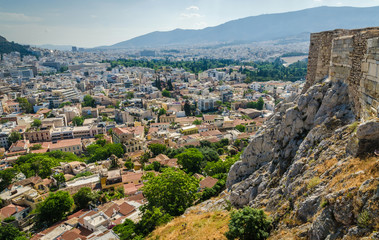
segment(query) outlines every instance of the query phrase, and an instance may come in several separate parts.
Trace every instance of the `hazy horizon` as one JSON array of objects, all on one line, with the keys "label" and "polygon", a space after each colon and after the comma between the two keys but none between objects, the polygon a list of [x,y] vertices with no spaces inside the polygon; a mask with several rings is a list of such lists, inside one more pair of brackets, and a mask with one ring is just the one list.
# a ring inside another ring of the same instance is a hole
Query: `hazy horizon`
[{"label": "hazy horizon", "polygon": [[248,0],[231,1],[223,0],[191,0],[187,1],[155,0],[127,1],[114,0],[105,2],[97,0],[68,1],[26,0],[12,1],[0,0],[0,35],[8,40],[24,44],[37,45],[65,45],[83,47],[94,47],[113,44],[155,31],[170,31],[178,28],[185,29],[201,29],[221,24],[232,20],[265,14],[287,12],[322,6],[336,6],[369,7],[379,5],[379,0],[365,0],[361,1],[347,0],[304,0],[293,0],[289,1],[271,0],[264,1]]}]

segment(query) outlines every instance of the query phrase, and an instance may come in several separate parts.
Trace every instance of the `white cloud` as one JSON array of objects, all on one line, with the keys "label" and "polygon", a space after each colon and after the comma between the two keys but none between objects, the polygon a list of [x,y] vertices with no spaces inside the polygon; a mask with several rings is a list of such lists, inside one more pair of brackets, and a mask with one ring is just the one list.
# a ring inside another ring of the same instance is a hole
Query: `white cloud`
[{"label": "white cloud", "polygon": [[42,21],[42,18],[38,17],[28,16],[22,13],[1,12],[0,12],[0,21],[11,22],[21,22],[25,23],[32,22],[38,22]]},{"label": "white cloud", "polygon": [[182,13],[180,14],[181,18],[186,19],[194,18],[198,18],[202,17],[200,14],[196,13]]},{"label": "white cloud", "polygon": [[187,7],[186,10],[191,11],[198,11],[199,9],[199,7],[197,6],[189,6],[191,7]]}]

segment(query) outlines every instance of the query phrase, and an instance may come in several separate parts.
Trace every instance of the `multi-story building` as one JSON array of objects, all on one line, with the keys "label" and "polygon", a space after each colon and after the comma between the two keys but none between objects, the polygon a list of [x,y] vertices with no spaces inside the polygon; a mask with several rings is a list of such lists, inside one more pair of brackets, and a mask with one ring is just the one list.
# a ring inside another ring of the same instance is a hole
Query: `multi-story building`
[{"label": "multi-story building", "polygon": [[230,102],[231,102],[231,101],[233,97],[233,92],[231,91],[223,91],[221,94],[222,101],[223,103]]},{"label": "multi-story building", "polygon": [[114,143],[122,143],[125,149],[125,152],[132,152],[142,150],[144,147],[144,140],[143,142],[144,134],[144,127],[140,126],[136,127],[124,128],[114,128],[112,132],[112,138]]},{"label": "multi-story building", "polygon": [[31,143],[40,142],[47,142],[52,140],[52,136],[53,128],[50,126],[46,126],[48,127],[33,128],[29,128],[24,134],[25,138],[31,142]]},{"label": "multi-story building", "polygon": [[174,114],[164,114],[160,116],[159,119],[161,123],[170,123],[175,122],[176,119],[176,115]]},{"label": "multi-story building", "polygon": [[214,109],[215,107],[215,103],[217,100],[218,99],[210,98],[201,98],[201,100],[200,98],[198,102],[198,106],[201,112],[202,111],[209,111]]},{"label": "multi-story building", "polygon": [[198,133],[198,127],[196,125],[192,125],[190,126],[182,127],[181,129],[181,133],[184,135],[189,135],[193,134]]},{"label": "multi-story building", "polygon": [[81,154],[82,152],[82,145],[80,137],[75,139],[73,139],[59,140],[55,143],[50,144],[49,149],[50,151],[54,151],[71,152],[77,154]]},{"label": "multi-story building", "polygon": [[8,101],[7,102],[7,106],[10,112],[13,113],[18,113],[22,111],[20,104],[18,102]]}]

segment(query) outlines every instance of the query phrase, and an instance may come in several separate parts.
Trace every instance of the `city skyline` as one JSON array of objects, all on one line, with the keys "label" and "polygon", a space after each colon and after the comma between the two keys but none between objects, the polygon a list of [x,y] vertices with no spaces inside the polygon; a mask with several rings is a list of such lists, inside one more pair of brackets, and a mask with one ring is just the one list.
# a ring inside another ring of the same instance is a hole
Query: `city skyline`
[{"label": "city skyline", "polygon": [[321,6],[342,6],[365,7],[375,6],[379,4],[379,0],[356,1],[352,0],[333,0],[329,1],[321,0],[309,0],[305,1],[295,0],[288,1],[270,0],[264,2],[243,0],[239,1],[213,0],[206,1],[202,0],[178,1],[166,0],[120,1],[110,1],[104,2],[96,0],[70,1],[47,1],[43,0],[29,1],[24,0],[16,1],[8,1],[0,0],[0,34],[9,40],[25,44],[40,45],[46,44],[63,45],[74,45],[80,47],[93,47],[105,45],[110,45],[136,37],[154,31],[169,31],[177,28],[186,29],[200,29],[218,25],[231,20],[257,15],[292,11]]}]

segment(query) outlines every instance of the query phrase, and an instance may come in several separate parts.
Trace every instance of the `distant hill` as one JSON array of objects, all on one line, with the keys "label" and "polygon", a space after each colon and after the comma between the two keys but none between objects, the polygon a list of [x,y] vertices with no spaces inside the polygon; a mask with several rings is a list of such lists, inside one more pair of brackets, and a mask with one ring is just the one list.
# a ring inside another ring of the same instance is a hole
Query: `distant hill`
[{"label": "distant hill", "polygon": [[309,33],[323,31],[331,29],[344,28],[348,29],[375,26],[379,26],[379,20],[378,15],[379,11],[379,7],[358,8],[350,7],[320,7],[291,12],[254,16],[231,21],[225,23],[220,25],[199,30],[189,30],[177,29],[170,31],[162,32],[158,31],[147,34],[109,46],[98,47],[101,48],[115,49],[120,48],[132,48],[155,47],[184,45],[205,44],[232,43],[242,43],[284,39],[288,38],[297,39],[296,36],[300,36],[302,40],[308,40]]},{"label": "distant hill", "polygon": [[4,37],[0,36],[0,54],[8,53],[13,52],[20,52],[21,56],[27,55],[31,55],[33,54],[32,52],[28,50],[28,46],[22,45],[12,42],[7,41]]}]

